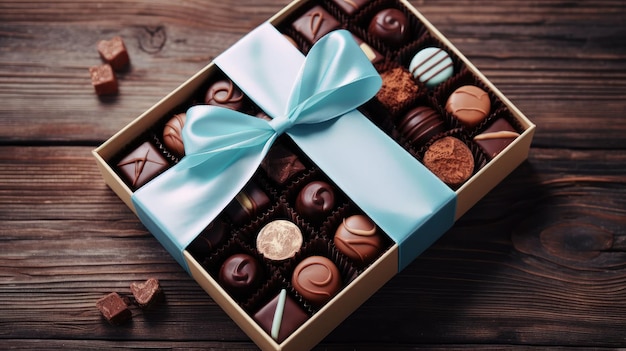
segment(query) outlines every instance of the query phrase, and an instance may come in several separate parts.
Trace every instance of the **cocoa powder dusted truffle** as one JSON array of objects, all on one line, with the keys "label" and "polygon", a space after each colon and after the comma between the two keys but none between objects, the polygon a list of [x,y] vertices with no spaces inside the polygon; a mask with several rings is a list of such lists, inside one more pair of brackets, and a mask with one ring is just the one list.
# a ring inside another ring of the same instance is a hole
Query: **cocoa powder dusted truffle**
[{"label": "cocoa powder dusted truffle", "polygon": [[449,136],[438,140],[431,145],[427,150],[424,156],[423,161],[425,166],[446,184],[456,188],[463,184],[473,174],[474,166],[474,159],[471,151],[466,144],[457,138]]},{"label": "cocoa powder dusted truffle", "polygon": [[360,265],[366,264],[372,262],[381,252],[383,243],[382,236],[374,222],[364,215],[354,215],[344,219],[337,229],[335,233],[333,241],[337,249],[356,263]]},{"label": "cocoa powder dusted truffle", "polygon": [[163,142],[167,150],[174,155],[178,157],[183,157],[185,153],[184,145],[182,137],[182,130],[184,126],[186,119],[186,113],[180,113],[176,114],[165,124],[163,132]]},{"label": "cocoa powder dusted truffle", "polygon": [[328,301],[341,289],[342,283],[340,272],[335,264],[329,259],[323,256],[310,256],[301,261],[296,267],[292,275],[292,284],[295,290],[313,305],[320,306]]},{"label": "cocoa powder dusted truffle", "polygon": [[400,67],[398,67],[381,73],[381,77],[383,81],[382,87],[377,94],[376,97],[383,105],[390,109],[398,108],[404,103],[416,97],[419,89],[413,80],[411,74],[407,71]]}]

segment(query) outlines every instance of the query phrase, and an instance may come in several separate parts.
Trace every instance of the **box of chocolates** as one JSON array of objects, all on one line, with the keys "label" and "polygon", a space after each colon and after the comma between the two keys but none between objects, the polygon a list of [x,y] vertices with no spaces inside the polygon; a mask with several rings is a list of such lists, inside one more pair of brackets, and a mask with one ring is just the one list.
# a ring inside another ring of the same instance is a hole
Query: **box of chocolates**
[{"label": "box of chocolates", "polygon": [[263,350],[300,350],[312,348],[378,289],[438,239],[460,217],[527,157],[535,126],[409,3],[403,0],[296,0],[251,32],[93,152],[105,180],[167,250]]}]

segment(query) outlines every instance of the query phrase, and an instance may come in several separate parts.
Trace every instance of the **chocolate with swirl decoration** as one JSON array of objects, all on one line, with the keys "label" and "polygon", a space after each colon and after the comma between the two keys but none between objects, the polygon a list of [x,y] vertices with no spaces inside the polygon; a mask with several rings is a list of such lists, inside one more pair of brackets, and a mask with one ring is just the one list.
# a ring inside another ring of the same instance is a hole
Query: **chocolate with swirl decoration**
[{"label": "chocolate with swirl decoration", "polygon": [[296,211],[305,218],[312,221],[318,221],[324,219],[333,209],[335,205],[335,194],[332,186],[325,182],[321,181],[313,181],[305,186],[298,194],[295,205]]},{"label": "chocolate with swirl decoration", "polygon": [[219,281],[222,286],[233,295],[240,296],[252,293],[257,286],[259,285],[263,275],[263,271],[259,262],[254,258],[248,254],[238,253],[227,258],[222,265],[219,272]]},{"label": "chocolate with swirl decoration", "polygon": [[471,128],[476,126],[479,124],[489,115],[491,107],[491,102],[488,93],[476,86],[470,85],[466,85],[458,88],[448,98],[445,108],[450,113],[466,126]]},{"label": "chocolate with swirl decoration", "polygon": [[184,144],[182,138],[182,130],[186,120],[186,113],[182,113],[176,114],[165,124],[163,132],[163,142],[167,150],[174,155],[178,157],[181,157],[185,155]]},{"label": "chocolate with swirl decoration", "polygon": [[292,23],[293,28],[312,44],[318,41],[322,37],[332,31],[340,27],[340,23],[329,13],[325,9],[318,5],[316,5],[299,18]]},{"label": "chocolate with swirl decoration", "polygon": [[378,38],[389,45],[398,46],[404,44],[407,40],[410,34],[407,16],[402,11],[393,8],[389,8],[381,11],[376,14],[371,21],[368,29],[371,35]]},{"label": "chocolate with swirl decoration", "polygon": [[338,250],[360,265],[366,264],[372,262],[381,252],[383,243],[382,236],[374,222],[364,215],[354,215],[344,219],[337,229],[334,236],[334,243]]},{"label": "chocolate with swirl decoration", "polygon": [[224,80],[220,80],[212,84],[207,91],[205,97],[205,102],[206,104],[219,106],[239,111],[244,107],[244,95],[239,88],[234,85],[232,81],[225,79]]},{"label": "chocolate with swirl decoration", "polygon": [[341,280],[341,276],[337,267],[331,260],[323,256],[310,256],[301,261],[296,267],[292,276],[292,285],[297,292],[310,303],[316,306],[320,306],[330,300],[340,289],[342,285]]}]

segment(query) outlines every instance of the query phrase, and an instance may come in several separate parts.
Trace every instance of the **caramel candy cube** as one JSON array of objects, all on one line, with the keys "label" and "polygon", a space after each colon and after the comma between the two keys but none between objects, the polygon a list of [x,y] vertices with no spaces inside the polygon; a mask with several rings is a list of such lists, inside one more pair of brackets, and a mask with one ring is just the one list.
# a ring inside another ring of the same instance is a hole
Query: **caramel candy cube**
[{"label": "caramel candy cube", "polygon": [[92,84],[94,88],[97,95],[113,95],[118,93],[118,83],[115,75],[112,68],[108,63],[103,65],[90,67],[89,70],[91,77]]},{"label": "caramel candy cube", "polygon": [[115,325],[119,325],[123,323],[132,318],[132,312],[128,309],[128,305],[124,299],[114,291],[98,300],[96,303],[97,308],[98,308],[105,319],[111,324]]},{"label": "caramel candy cube", "polygon": [[121,37],[116,36],[109,40],[102,40],[97,43],[97,49],[101,57],[105,62],[110,64],[112,68],[116,71],[120,71],[127,67],[129,63],[129,56],[127,50]]}]

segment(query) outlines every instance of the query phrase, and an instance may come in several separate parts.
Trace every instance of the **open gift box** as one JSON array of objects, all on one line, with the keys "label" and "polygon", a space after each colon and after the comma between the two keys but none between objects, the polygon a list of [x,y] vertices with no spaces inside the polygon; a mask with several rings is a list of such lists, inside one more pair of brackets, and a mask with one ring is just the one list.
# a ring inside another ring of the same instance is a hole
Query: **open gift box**
[{"label": "open gift box", "polygon": [[[462,215],[527,157],[535,126],[407,1],[399,0],[357,1],[333,0],[295,1],[250,33],[93,152],[107,185],[137,214],[147,228],[242,329],[264,350],[303,350],[314,346],[379,288],[440,237]],[[280,253],[274,258],[260,238],[266,232],[289,236],[289,242],[276,244],[276,236],[265,237]],[[457,109],[449,100],[458,94],[470,96],[487,107],[462,106]],[[483,113],[478,121],[465,121],[463,113]],[[312,183],[314,188],[309,198],[303,195]],[[467,90],[467,85],[480,90],[480,95]],[[396,37],[397,27],[408,34]],[[459,181],[456,176],[464,170],[468,173]],[[277,222],[291,227],[272,228]]]}]

